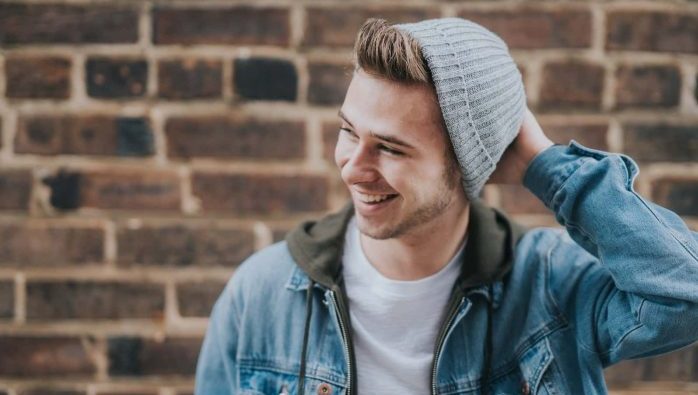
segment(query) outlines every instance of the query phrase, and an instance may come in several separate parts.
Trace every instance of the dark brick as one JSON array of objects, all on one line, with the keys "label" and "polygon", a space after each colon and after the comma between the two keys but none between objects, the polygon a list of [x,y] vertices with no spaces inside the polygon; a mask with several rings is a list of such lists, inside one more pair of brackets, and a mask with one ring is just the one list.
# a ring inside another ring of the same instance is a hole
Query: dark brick
[{"label": "dark brick", "polygon": [[8,3],[0,5],[0,44],[23,44],[64,43],[82,44],[93,43],[135,43],[138,39],[138,11],[132,8],[91,5],[28,4]]},{"label": "dark brick", "polygon": [[520,185],[507,185],[501,184],[496,186],[498,187],[500,198],[500,207],[506,212],[513,215],[520,214],[549,214],[551,213],[539,199],[524,187]]},{"label": "dark brick", "polygon": [[30,170],[8,170],[0,170],[0,210],[28,210],[32,187],[32,174]]},{"label": "dark brick", "polygon": [[136,98],[145,96],[146,90],[148,66],[146,61],[141,59],[97,58],[89,58],[86,63],[86,78],[87,92],[90,97],[108,99]]},{"label": "dark brick", "polygon": [[623,146],[625,152],[638,161],[692,162],[698,158],[698,124],[685,126],[662,124],[643,125],[639,124],[629,124],[623,126]]},{"label": "dark brick", "polygon": [[6,96],[10,98],[37,98],[64,99],[70,97],[70,84],[71,62],[67,59],[56,57],[12,57],[6,59],[5,68],[7,85],[6,90]]},{"label": "dark brick", "polygon": [[114,377],[129,376],[171,375],[188,376],[193,376],[202,340],[198,338],[168,338],[162,341],[129,337],[109,338],[108,343],[109,375]]},{"label": "dark brick", "polygon": [[679,69],[674,66],[622,66],[617,71],[616,75],[617,81],[616,98],[617,108],[640,107],[674,107],[679,104],[681,84],[681,77]]},{"label": "dark brick", "polygon": [[64,389],[66,390],[51,388],[38,387],[36,388],[25,389],[18,392],[19,395],[85,395],[85,391],[80,391],[70,390]]},{"label": "dark brick", "polygon": [[239,7],[209,8],[172,8],[158,7],[153,10],[153,40],[155,44],[222,44],[245,45],[270,45],[285,46],[289,45],[290,29],[290,21],[289,10],[284,8],[237,6]]},{"label": "dark brick", "polygon": [[1,335],[0,340],[0,350],[4,350],[0,355],[0,376],[23,377],[35,379],[42,377],[92,377],[96,371],[96,367],[86,351],[83,344],[84,339],[73,337],[54,336],[50,337],[11,335]]},{"label": "dark brick", "polygon": [[346,64],[342,65],[325,63],[311,63],[308,65],[310,78],[308,92],[308,100],[311,104],[326,105],[337,105],[343,102],[346,92],[352,77],[352,66]]},{"label": "dark brick", "polygon": [[196,172],[192,177],[192,187],[194,195],[200,197],[202,208],[207,211],[223,211],[238,214],[273,215],[295,212],[322,211],[327,209],[328,182],[324,177],[316,176],[284,175],[243,175],[237,174],[203,173]]},{"label": "dark brick", "polygon": [[43,183],[51,189],[51,193],[49,199],[50,204],[54,207],[61,210],[73,210],[79,208],[80,204],[80,189],[82,181],[82,174],[61,170],[53,176],[43,179]]},{"label": "dark brick", "polygon": [[186,59],[179,59],[175,60],[167,60],[158,62],[158,91],[161,98],[176,100],[207,99],[218,98],[222,98],[222,62],[218,60]]},{"label": "dark brick", "polygon": [[208,281],[208,282],[185,283],[177,285],[177,298],[179,307],[179,311],[182,316],[193,317],[208,317],[215,302],[225,286],[225,283]]},{"label": "dark brick", "polygon": [[281,59],[265,58],[244,58],[242,59],[236,59],[234,63],[234,85],[235,93],[243,99],[256,100],[296,101],[298,79],[295,67],[293,63],[289,61]]},{"label": "dark brick", "polygon": [[608,123],[583,123],[577,124],[568,122],[566,123],[549,123],[542,121],[541,126],[545,133],[554,143],[567,145],[573,139],[579,143],[587,147],[607,151],[609,149],[607,141]]},{"label": "dark brick", "polygon": [[162,319],[164,315],[164,286],[157,284],[102,282],[79,282],[70,280],[60,282],[36,281],[27,283],[26,290],[27,320],[91,319],[124,319],[131,318],[154,319]]},{"label": "dark brick", "polygon": [[154,154],[154,147],[153,134],[147,119],[139,118],[116,118],[104,116],[40,116],[28,118],[20,118],[17,134],[15,138],[15,152],[20,154],[61,155],[129,156],[136,157],[148,156]]},{"label": "dark brick", "polygon": [[301,121],[266,121],[242,117],[226,116],[216,117],[197,117],[175,118],[169,119],[166,124],[165,129],[167,140],[167,151],[169,157],[186,159],[196,157],[242,159],[299,159],[305,156],[305,124]]},{"label": "dark brick", "polygon": [[607,31],[606,40],[606,49],[615,50],[632,50],[666,52],[698,53],[698,14],[683,14],[663,12],[635,11],[613,11],[608,13],[606,27]]},{"label": "dark brick", "polygon": [[12,318],[14,313],[14,283],[10,280],[0,280],[0,319]]},{"label": "dark brick", "polygon": [[538,7],[525,6],[507,10],[485,11],[478,11],[472,10],[461,12],[460,16],[482,25],[499,35],[511,49],[569,48],[583,48],[591,46],[591,14],[589,10],[583,9],[562,9],[550,10]]},{"label": "dark brick", "polygon": [[680,215],[694,216],[698,216],[698,179],[674,178],[663,178],[653,182],[652,200],[661,205],[670,209]]},{"label": "dark brick", "polygon": [[364,7],[360,8],[352,7],[311,7],[307,8],[306,25],[303,41],[303,46],[351,47],[362,24],[369,18],[384,18],[390,23],[415,22],[421,20],[439,17],[440,13],[437,9],[385,7]]},{"label": "dark brick", "polygon": [[546,64],[543,69],[542,84],[540,95],[540,104],[543,109],[561,110],[570,109],[598,110],[601,106],[604,77],[604,70],[602,66],[580,61],[565,61],[563,62]]},{"label": "dark brick", "polygon": [[182,267],[195,265],[205,267],[220,266],[233,267],[237,265],[254,251],[254,236],[251,231],[245,230],[221,228],[212,223],[206,226],[186,226],[182,224],[165,226],[144,226],[133,229],[125,228],[119,229],[117,233],[118,261],[121,265],[164,265]]},{"label": "dark brick", "polygon": [[53,267],[74,264],[80,264],[100,262],[104,261],[104,232],[101,228],[91,227],[71,228],[64,226],[47,225],[30,222],[23,223],[0,223],[0,266],[15,265],[26,268],[31,267]]}]

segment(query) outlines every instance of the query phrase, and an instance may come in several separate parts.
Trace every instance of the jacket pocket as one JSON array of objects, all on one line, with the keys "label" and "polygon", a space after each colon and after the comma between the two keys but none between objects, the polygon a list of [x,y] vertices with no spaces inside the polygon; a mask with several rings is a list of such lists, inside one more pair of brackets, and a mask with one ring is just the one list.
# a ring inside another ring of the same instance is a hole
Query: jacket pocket
[{"label": "jacket pocket", "polygon": [[562,374],[557,366],[547,338],[543,338],[523,353],[519,361],[519,365],[522,377],[521,388],[521,393],[526,395],[531,394],[541,395],[566,394],[566,386]]},{"label": "jacket pocket", "polygon": [[[249,367],[241,367],[239,371],[241,392],[243,394],[255,395],[259,394],[272,395],[294,395],[299,394],[297,386],[298,384],[298,375],[272,369]],[[306,376],[304,385],[305,389],[304,394],[339,395],[344,393],[344,388],[328,381]]]}]

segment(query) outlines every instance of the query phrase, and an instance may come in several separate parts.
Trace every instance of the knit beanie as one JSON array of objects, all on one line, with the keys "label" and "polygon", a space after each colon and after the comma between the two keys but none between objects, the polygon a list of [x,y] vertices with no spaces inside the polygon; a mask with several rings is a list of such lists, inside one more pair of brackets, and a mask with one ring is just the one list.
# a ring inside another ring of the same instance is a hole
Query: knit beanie
[{"label": "knit beanie", "polygon": [[477,200],[484,185],[507,147],[515,138],[522,123],[526,105],[526,100],[521,75],[504,42],[497,35],[478,24],[459,18],[442,18],[395,26],[406,32],[418,42],[430,71],[449,137],[462,173],[462,184],[469,200]]}]

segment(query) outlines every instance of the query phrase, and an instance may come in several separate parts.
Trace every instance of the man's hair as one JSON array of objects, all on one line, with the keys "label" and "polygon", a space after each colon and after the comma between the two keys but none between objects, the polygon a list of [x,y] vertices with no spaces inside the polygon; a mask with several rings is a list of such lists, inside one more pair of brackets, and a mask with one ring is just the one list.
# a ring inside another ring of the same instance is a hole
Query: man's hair
[{"label": "man's hair", "polygon": [[361,69],[366,72],[392,81],[410,83],[424,83],[433,85],[430,72],[419,45],[415,39],[406,32],[388,24],[386,20],[373,18],[367,20],[359,30],[354,47],[354,69]]}]

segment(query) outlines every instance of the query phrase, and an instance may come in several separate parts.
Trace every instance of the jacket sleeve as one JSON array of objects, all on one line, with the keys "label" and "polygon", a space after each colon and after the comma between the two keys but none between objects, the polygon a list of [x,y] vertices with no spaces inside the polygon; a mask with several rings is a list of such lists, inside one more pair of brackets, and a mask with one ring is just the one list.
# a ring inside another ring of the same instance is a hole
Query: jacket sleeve
[{"label": "jacket sleeve", "polygon": [[548,290],[552,299],[574,328],[578,344],[598,357],[605,367],[623,359],[653,355],[685,346],[698,339],[698,234],[691,232],[675,213],[645,200],[633,190],[633,183],[639,169],[630,157],[589,149],[572,140],[569,146],[555,145],[540,153],[529,165],[523,183],[554,212],[557,220],[567,231],[547,253],[548,269]]}]

